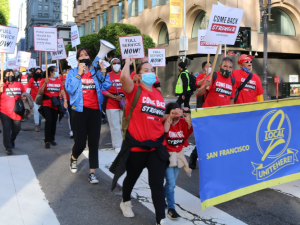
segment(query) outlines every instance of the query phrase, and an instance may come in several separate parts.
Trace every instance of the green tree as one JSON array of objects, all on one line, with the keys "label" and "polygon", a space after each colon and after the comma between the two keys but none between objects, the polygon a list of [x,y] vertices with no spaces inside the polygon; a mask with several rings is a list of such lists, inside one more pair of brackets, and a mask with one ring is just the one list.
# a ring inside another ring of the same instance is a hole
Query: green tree
[{"label": "green tree", "polygon": [[0,0],[0,25],[4,25],[7,26],[9,24],[10,14],[9,0]]}]

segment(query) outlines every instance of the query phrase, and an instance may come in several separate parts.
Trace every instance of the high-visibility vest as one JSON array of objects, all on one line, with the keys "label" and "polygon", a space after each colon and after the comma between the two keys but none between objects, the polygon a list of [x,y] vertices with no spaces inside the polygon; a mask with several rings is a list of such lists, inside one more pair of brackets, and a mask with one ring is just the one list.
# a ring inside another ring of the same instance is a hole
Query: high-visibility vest
[{"label": "high-visibility vest", "polygon": [[175,90],[175,94],[182,94],[183,92],[183,83],[181,77],[182,74],[185,74],[188,80],[188,86],[187,91],[190,91],[191,90],[190,86],[189,82],[190,83],[188,72],[188,70],[184,70],[186,71],[182,71],[179,76],[178,79]]}]

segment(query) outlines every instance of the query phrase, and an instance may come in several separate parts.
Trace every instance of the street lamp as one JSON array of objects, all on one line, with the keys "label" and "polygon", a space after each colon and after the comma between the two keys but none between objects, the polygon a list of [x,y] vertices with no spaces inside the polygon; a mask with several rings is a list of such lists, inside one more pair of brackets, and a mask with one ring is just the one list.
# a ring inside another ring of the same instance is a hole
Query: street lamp
[{"label": "street lamp", "polygon": [[269,92],[268,91],[267,72],[267,64],[268,44],[267,40],[268,30],[267,21],[271,19],[271,0],[259,0],[260,8],[260,17],[264,24],[264,51],[263,70],[263,80],[262,84],[264,92],[264,100],[270,100],[271,98],[271,96]]}]

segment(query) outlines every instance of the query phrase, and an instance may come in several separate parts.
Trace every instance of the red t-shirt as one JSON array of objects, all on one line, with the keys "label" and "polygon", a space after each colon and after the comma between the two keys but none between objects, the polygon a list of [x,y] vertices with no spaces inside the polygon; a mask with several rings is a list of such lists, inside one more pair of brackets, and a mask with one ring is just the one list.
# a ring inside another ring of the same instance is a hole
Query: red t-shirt
[{"label": "red t-shirt", "polygon": [[[66,99],[69,101],[70,101],[70,98],[68,92],[65,90]],[[62,75],[64,76],[64,82],[66,80],[67,74]],[[62,80],[62,79],[61,78],[61,80]]]},{"label": "red t-shirt", "polygon": [[208,92],[203,105],[203,108],[208,107],[221,106],[226,105],[230,105],[230,99],[235,97],[236,87],[236,85],[232,86],[232,78],[230,77],[226,78],[220,74],[219,70],[217,73],[217,78],[213,84],[209,86]]},{"label": "red t-shirt", "polygon": [[27,90],[28,84],[28,74],[24,75],[21,74],[20,79],[20,81],[24,87],[25,90]]},{"label": "red t-shirt", "polygon": [[[0,112],[10,117],[11,119],[16,120],[21,120],[22,118],[21,116],[17,115],[14,111],[15,104],[15,100],[20,99],[21,99],[21,95],[24,91],[25,92],[24,86],[19,82],[16,81],[12,83],[14,84],[3,83],[3,91],[4,92],[0,93]],[[7,86],[8,84],[8,88]],[[15,95],[15,99],[14,97]]]},{"label": "red t-shirt", "polygon": [[[148,90],[141,86],[142,91],[136,106],[133,111],[130,122],[128,127],[128,131],[133,138],[141,142],[143,141],[150,140],[155,141],[159,138],[164,134],[164,127],[162,121],[165,109],[165,102],[163,97],[157,89],[153,88],[152,92]],[[133,90],[128,95],[125,91],[126,101],[126,117],[129,114],[131,105],[133,101],[135,94],[138,89],[138,85],[134,84]],[[132,148],[131,151],[147,151],[140,148]]]},{"label": "red t-shirt", "polygon": [[98,98],[96,90],[96,87],[91,73],[90,72],[86,72],[88,73],[82,74],[81,79],[82,84],[83,100],[83,106],[90,109],[99,109],[99,105]]},{"label": "red t-shirt", "polygon": [[[116,74],[113,71],[108,73],[109,77],[110,75],[110,82],[111,80],[112,84],[108,92],[114,95],[117,95],[117,89],[118,87],[118,92],[122,97],[126,96],[124,94],[124,90],[120,81],[121,74],[121,70],[119,73],[120,74]],[[106,109],[121,109],[119,103],[119,102],[111,98],[108,98],[106,106]],[[114,76],[114,80],[113,78]]]},{"label": "red t-shirt", "polygon": [[[259,77],[258,75],[254,74],[253,73],[253,77],[251,79],[240,92],[237,101],[236,100],[235,104],[248,103],[253,102],[257,102],[257,96],[261,95],[264,93],[260,78]],[[234,70],[233,75],[232,75],[235,79],[236,86],[237,88],[245,81],[249,74],[240,69],[241,70]]]},{"label": "red t-shirt", "polygon": [[[130,76],[133,81],[134,75],[136,75],[135,71],[133,71]],[[157,84],[160,83],[157,76],[156,77],[156,82],[153,84]]]},{"label": "red t-shirt", "polygon": [[[198,86],[197,83],[203,79],[205,77],[206,73],[203,73],[199,74],[196,78],[196,84],[197,88],[200,88],[202,86]],[[209,76],[208,75],[208,77],[209,77]]]},{"label": "red t-shirt", "polygon": [[39,77],[36,82],[34,79],[35,78],[31,78],[29,81],[28,86],[28,88],[31,88],[30,94],[32,97],[33,101],[35,101],[36,96],[37,96],[40,85],[41,80]]},{"label": "red t-shirt", "polygon": [[171,125],[169,130],[166,134],[165,132],[165,138],[167,145],[166,144],[168,152],[179,152],[184,148],[182,147],[187,147],[189,144],[187,140],[192,133],[193,132],[193,128],[188,129],[188,125],[184,118],[180,118],[176,125]]},{"label": "red t-shirt", "polygon": [[[49,78],[49,81],[44,90],[44,95],[46,95],[51,98],[53,97],[57,97],[60,95],[60,91],[63,90],[64,90],[64,88],[60,79],[56,78]],[[58,107],[52,107],[52,103],[51,99],[47,100],[43,100],[42,105],[44,107],[49,107],[58,110]],[[42,87],[45,81],[45,79],[42,79],[40,83],[40,87]]]}]

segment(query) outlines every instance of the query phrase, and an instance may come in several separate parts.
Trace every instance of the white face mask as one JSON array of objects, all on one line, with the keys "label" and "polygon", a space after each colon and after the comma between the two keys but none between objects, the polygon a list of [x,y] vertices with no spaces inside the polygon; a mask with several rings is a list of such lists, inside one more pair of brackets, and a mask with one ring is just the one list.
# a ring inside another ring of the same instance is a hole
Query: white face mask
[{"label": "white face mask", "polygon": [[[208,73],[209,74],[210,74],[212,70],[211,66],[210,68],[209,66]],[[206,74],[207,69],[205,68],[204,70]]]},{"label": "white face mask", "polygon": [[119,71],[121,67],[121,65],[119,64],[115,64],[113,65],[113,69],[115,72],[119,72]]}]

